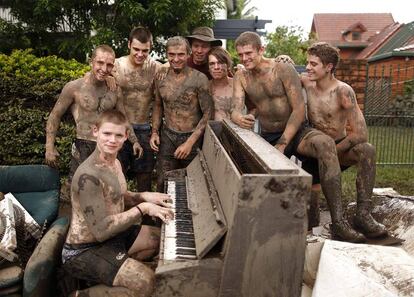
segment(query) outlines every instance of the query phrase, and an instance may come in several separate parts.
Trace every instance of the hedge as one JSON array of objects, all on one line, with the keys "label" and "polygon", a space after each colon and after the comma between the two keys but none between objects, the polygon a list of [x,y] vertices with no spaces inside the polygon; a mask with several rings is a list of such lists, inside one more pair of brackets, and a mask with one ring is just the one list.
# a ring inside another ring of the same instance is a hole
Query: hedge
[{"label": "hedge", "polygon": [[[32,54],[30,50],[13,51],[11,55],[0,54],[0,165],[39,164],[44,163],[45,143],[45,128],[48,115],[54,105],[61,90],[68,81],[81,77],[90,67],[73,60],[67,61],[55,56],[37,57]],[[73,122],[69,114],[63,120],[60,126],[56,141],[56,145],[60,155],[60,171],[64,176],[68,171],[71,143],[76,134]]]}]

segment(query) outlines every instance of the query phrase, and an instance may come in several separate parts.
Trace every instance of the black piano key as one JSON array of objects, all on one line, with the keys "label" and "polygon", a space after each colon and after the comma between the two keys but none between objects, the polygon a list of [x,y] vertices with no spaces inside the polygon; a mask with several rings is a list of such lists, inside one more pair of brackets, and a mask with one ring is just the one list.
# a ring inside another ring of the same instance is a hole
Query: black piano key
[{"label": "black piano key", "polygon": [[196,250],[191,248],[176,248],[176,254],[179,255],[196,255]]},{"label": "black piano key", "polygon": [[184,232],[176,232],[177,237],[186,238],[194,238],[194,233]]},{"label": "black piano key", "polygon": [[195,243],[195,241],[187,238],[187,239],[180,238],[176,238],[176,245],[179,246],[192,247],[189,245],[194,245],[194,246],[191,246],[195,248]]}]

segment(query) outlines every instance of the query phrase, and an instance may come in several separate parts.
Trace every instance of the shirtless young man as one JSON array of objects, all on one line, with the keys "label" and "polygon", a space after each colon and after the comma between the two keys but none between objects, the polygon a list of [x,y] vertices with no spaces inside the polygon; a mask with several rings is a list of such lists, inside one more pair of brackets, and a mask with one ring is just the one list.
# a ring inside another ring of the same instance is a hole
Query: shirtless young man
[{"label": "shirtless young man", "polygon": [[[335,78],[334,74],[339,58],[339,51],[327,43],[315,43],[308,50],[307,64],[306,68],[307,74],[302,76],[302,81],[306,89],[308,100],[308,117],[312,126],[330,136],[335,143],[337,156],[332,162],[340,164],[343,169],[356,164],[357,170],[356,186],[357,190],[357,210],[354,222],[355,227],[367,237],[379,237],[387,234],[387,230],[371,216],[371,198],[375,180],[376,165],[375,154],[375,148],[367,142],[368,138],[368,132],[363,115],[357,103],[355,93],[349,85]],[[343,215],[341,201],[341,184],[340,179],[334,185],[334,195],[326,197],[330,211],[333,220],[342,220]],[[304,169],[312,173],[315,183],[319,182],[318,166],[315,160],[310,159],[303,163]],[[322,191],[324,187],[322,182]]]},{"label": "shirtless young man", "polygon": [[187,60],[187,65],[201,72],[207,76],[210,81],[212,77],[209,71],[208,60],[208,53],[212,48],[221,46],[222,44],[221,40],[214,38],[214,33],[212,29],[208,27],[197,27],[192,31],[192,35],[186,37],[189,42],[191,46],[191,53]]},{"label": "shirtless young man", "polygon": [[[158,249],[160,228],[139,224],[144,214],[160,218],[165,222],[172,218],[173,214],[168,203],[169,196],[165,194],[148,192],[138,193],[127,191],[127,186],[117,154],[127,137],[129,124],[125,116],[116,110],[102,112],[93,128],[93,134],[96,140],[96,149],[77,169],[73,178],[71,188],[72,214],[70,227],[62,253],[63,269],[75,277],[83,280],[115,287],[124,287],[130,290],[129,296],[150,296],[152,292],[154,283],[154,272],[139,261],[151,257]],[[83,292],[76,292],[75,296],[89,296],[87,290]]]},{"label": "shirtless young man", "polygon": [[[116,108],[124,112],[123,106],[120,100],[118,100],[120,90],[110,91],[106,84],[105,80],[112,70],[114,66],[115,58],[115,54],[111,47],[104,45],[100,45],[94,49],[91,59],[91,71],[81,78],[70,82],[65,85],[56,103],[49,116],[46,127],[46,147],[45,160],[48,165],[54,167],[58,167],[58,153],[54,145],[58,128],[62,117],[67,110],[70,109],[76,124],[76,138],[72,148],[72,155],[70,172],[69,176],[72,177],[80,163],[84,161],[94,150],[96,145],[95,138],[92,132],[92,128],[99,114],[106,110],[110,110]],[[138,153],[141,149],[134,133],[130,133],[130,139],[134,144],[134,150]]]},{"label": "shirtless young man", "polygon": [[210,90],[214,103],[214,114],[213,119],[219,121],[225,119],[230,119],[231,100],[233,93],[233,79],[227,75],[231,71],[232,65],[232,61],[230,56],[226,50],[220,47],[216,47],[211,50],[208,55],[208,59],[209,71],[212,77],[212,80],[210,80]]},{"label": "shirtless young man", "polygon": [[[250,129],[254,126],[255,115],[258,116],[261,127],[261,136],[290,158],[291,155],[313,157],[317,159],[321,177],[321,183],[325,196],[330,197],[337,194],[336,188],[340,180],[340,168],[336,155],[335,144],[329,136],[317,130],[305,126],[305,107],[300,79],[292,64],[279,62],[263,57],[264,50],[259,35],[253,32],[244,32],[236,40],[236,50],[245,69],[240,69],[236,72],[233,82],[234,87],[231,119],[242,128]],[[345,219],[333,217],[332,228],[334,236],[347,241],[359,242],[364,240],[363,236],[351,228]],[[242,114],[245,103],[249,110],[247,115]]]},{"label": "shirtless young man", "polygon": [[[150,143],[152,148],[158,152],[157,166],[158,170],[158,179],[157,186],[159,191],[163,191],[164,176],[165,172],[174,169],[185,168],[193,159],[197,155],[197,150],[200,146],[205,127],[212,114],[213,108],[213,104],[211,96],[209,92],[209,83],[207,77],[202,73],[187,66],[187,61],[190,52],[190,48],[187,40],[179,36],[168,39],[166,46],[167,56],[170,66],[167,74],[165,78],[156,82],[156,92],[155,103],[152,120],[152,133]],[[164,116],[164,121],[161,131],[161,139],[158,133],[161,126],[161,120]]]},{"label": "shirtless young man", "polygon": [[123,104],[125,108],[126,115],[133,127],[136,136],[143,149],[143,156],[140,158],[134,155],[131,142],[126,141],[123,148],[118,155],[119,160],[120,160],[125,174],[130,173],[135,176],[139,192],[147,191],[151,190],[152,173],[155,164],[154,153],[149,144],[151,134],[150,117],[150,111],[154,97],[154,85],[155,75],[159,67],[159,63],[148,57],[151,50],[153,39],[151,32],[147,28],[141,27],[136,27],[130,32],[128,41],[129,55],[116,59],[114,69],[112,73],[116,80],[117,84],[121,88]]}]

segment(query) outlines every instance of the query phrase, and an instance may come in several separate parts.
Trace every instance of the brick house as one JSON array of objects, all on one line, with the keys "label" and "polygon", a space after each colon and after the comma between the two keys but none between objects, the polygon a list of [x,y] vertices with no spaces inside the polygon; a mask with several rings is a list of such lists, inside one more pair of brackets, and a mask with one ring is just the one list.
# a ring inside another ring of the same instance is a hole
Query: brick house
[{"label": "brick house", "polygon": [[375,102],[370,105],[378,105],[378,100],[388,101],[403,93],[404,83],[414,79],[414,22],[407,24],[396,23],[390,13],[363,13],[347,14],[325,13],[314,15],[311,32],[315,34],[317,41],[326,41],[340,49],[341,60],[336,72],[337,78],[346,82],[353,87],[357,95],[358,102],[363,109],[364,103]]},{"label": "brick house", "polygon": [[386,27],[395,23],[391,13],[319,13],[314,14],[311,31],[315,35],[317,40],[328,42],[340,49],[341,59],[353,59],[370,44],[370,39],[382,31]]}]

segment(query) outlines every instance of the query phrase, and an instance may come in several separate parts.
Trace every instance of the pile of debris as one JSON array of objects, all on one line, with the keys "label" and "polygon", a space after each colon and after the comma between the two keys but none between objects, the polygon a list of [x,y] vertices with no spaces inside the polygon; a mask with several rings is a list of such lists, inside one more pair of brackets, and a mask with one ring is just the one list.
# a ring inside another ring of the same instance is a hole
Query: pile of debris
[{"label": "pile of debris", "polygon": [[[401,196],[391,188],[373,189],[376,196],[377,205],[372,212],[375,219],[384,224],[392,235],[385,239],[375,241],[371,241],[367,244],[356,244],[330,240],[328,229],[321,226],[317,228],[308,236],[304,272],[304,278],[302,290],[302,297],[364,297],[368,296],[383,297],[403,297],[414,296],[414,196]],[[354,205],[350,205],[350,209],[355,208]]]}]

